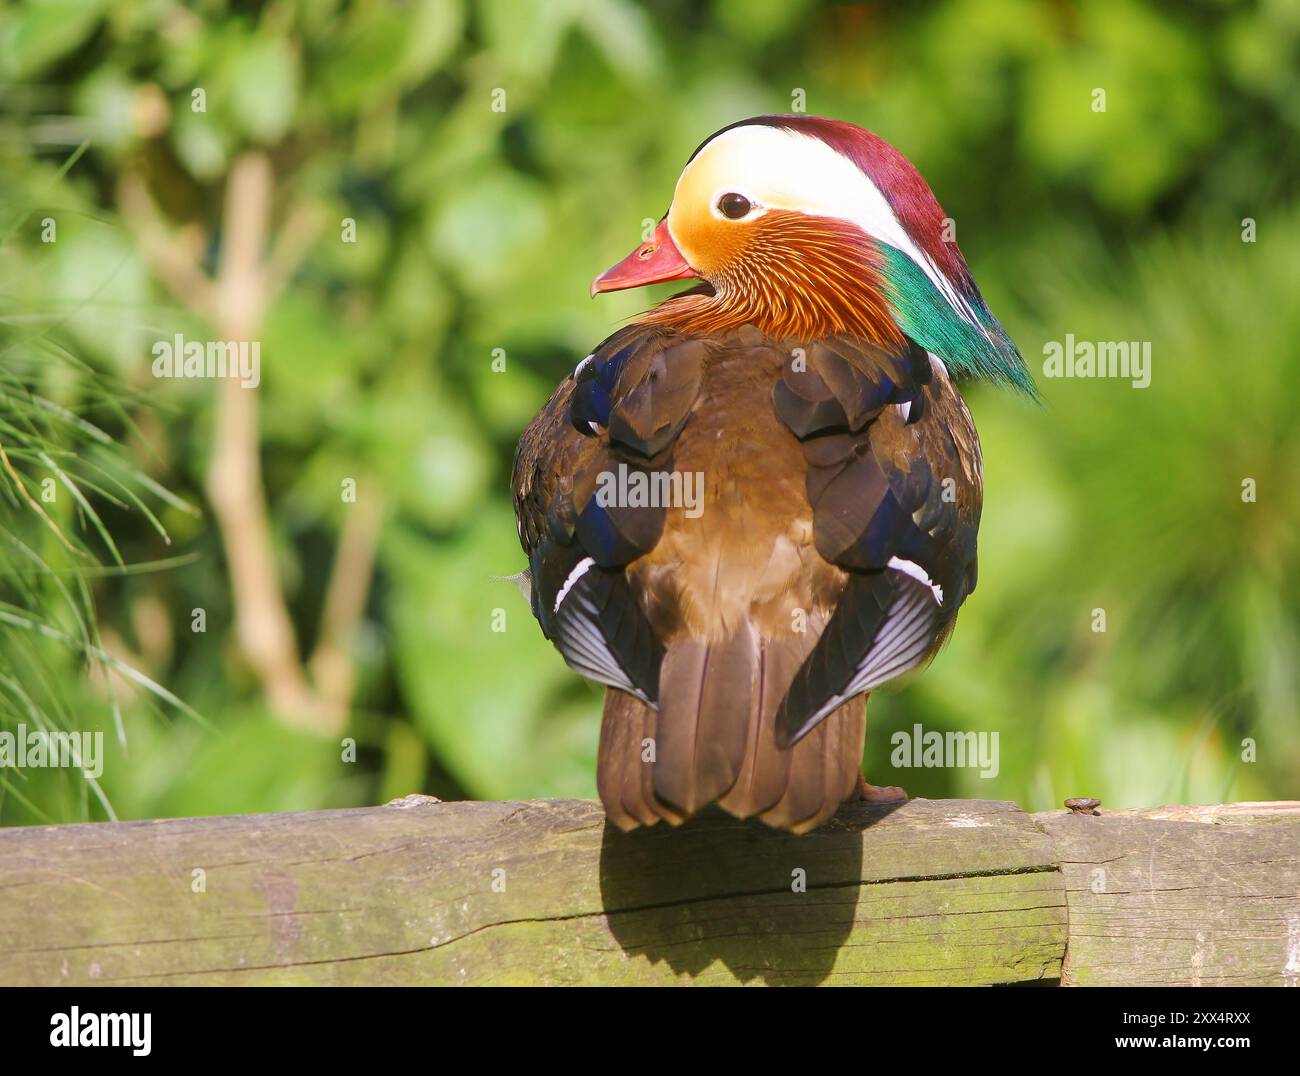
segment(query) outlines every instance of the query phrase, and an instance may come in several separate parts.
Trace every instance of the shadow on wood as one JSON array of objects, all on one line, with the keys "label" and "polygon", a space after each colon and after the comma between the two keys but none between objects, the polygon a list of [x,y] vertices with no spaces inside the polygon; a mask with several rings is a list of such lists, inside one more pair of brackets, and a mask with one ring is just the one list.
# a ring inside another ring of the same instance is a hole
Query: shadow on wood
[{"label": "shadow on wood", "polygon": [[862,840],[845,838],[879,821],[889,810],[873,812],[801,838],[754,822],[741,822],[716,809],[672,829],[665,824],[624,833],[606,823],[600,857],[601,896],[610,931],[629,957],[664,963],[677,975],[698,977],[718,961],[741,983],[759,979],[770,984],[819,984],[829,976],[854,924],[862,862]]},{"label": "shadow on wood", "polygon": [[649,982],[688,977],[694,981],[804,985],[826,983],[1056,983],[1065,946],[1065,901],[1048,840],[1025,814],[1008,803],[921,800],[901,805],[847,804],[830,824],[802,837],[776,831],[757,822],[738,822],[719,811],[699,816],[674,831],[663,825],[624,834],[606,825],[601,854],[601,894],[609,930],[629,957],[646,959]]}]

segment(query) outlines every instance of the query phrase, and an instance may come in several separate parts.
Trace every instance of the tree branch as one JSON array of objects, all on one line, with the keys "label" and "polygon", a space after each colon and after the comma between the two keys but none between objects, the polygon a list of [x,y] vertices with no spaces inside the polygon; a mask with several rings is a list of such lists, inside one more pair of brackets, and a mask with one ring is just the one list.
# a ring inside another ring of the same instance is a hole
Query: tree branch
[{"label": "tree branch", "polygon": [[142,178],[134,172],[123,172],[117,186],[117,199],[119,212],[134,234],[142,254],[156,277],[184,306],[208,323],[217,321],[216,289],[196,259],[166,225]]},{"label": "tree branch", "polygon": [[[336,732],[337,721],[324,725],[300,661],[295,634],[277,577],[271,533],[262,485],[257,392],[232,378],[219,384],[207,489],[226,549],[236,610],[236,630],[240,646],[261,681],[271,707],[290,723]],[[229,175],[223,212],[223,239],[217,286],[217,332],[224,341],[251,341],[260,327],[263,311],[263,252],[266,247],[273,181],[270,163],[264,153],[253,151],[238,158]]]},{"label": "tree branch", "polygon": [[323,710],[341,720],[346,716],[355,684],[355,666],[352,650],[356,628],[362,617],[370,587],[385,510],[383,497],[359,481],[360,494],[356,503],[348,507],[324,601],[320,634],[309,664]]},{"label": "tree branch", "polygon": [[[256,392],[231,377],[217,385],[212,450],[205,483],[227,557],[235,608],[237,639],[275,713],[290,724],[333,736],[345,725],[355,679],[351,655],[352,638],[368,593],[383,513],[382,499],[372,493],[353,507],[346,518],[326,595],[321,634],[307,671],[276,571],[272,530],[265,499],[260,461],[259,399]],[[290,281],[323,226],[323,209],[314,202],[294,206],[267,254],[274,179],[269,157],[262,151],[248,151],[236,160],[228,177],[223,210],[221,256],[215,282],[165,222],[140,175],[126,172],[118,183],[118,205],[155,275],[187,309],[213,326],[218,337],[225,342],[252,342],[260,331],[267,306]]]}]

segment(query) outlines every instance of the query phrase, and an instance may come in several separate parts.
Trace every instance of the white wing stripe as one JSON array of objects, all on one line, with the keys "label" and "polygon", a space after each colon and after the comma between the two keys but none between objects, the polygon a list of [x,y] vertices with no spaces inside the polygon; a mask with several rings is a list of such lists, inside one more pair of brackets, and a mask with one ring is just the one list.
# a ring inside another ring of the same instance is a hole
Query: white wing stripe
[{"label": "white wing stripe", "polygon": [[560,606],[574,585],[594,564],[593,558],[587,557],[579,561],[567,578],[557,594],[552,612],[558,612]]},{"label": "white wing stripe", "polygon": [[889,558],[888,567],[901,571],[924,584],[931,589],[937,602],[942,606],[943,598],[942,588],[934,583],[926,571],[919,565],[912,561],[896,557]]}]

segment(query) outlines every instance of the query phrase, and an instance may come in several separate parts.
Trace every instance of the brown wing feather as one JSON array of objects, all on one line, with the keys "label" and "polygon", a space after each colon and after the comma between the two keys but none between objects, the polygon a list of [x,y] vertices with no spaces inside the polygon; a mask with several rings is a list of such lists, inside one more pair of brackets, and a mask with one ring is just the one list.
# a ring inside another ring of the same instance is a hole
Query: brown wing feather
[{"label": "brown wing feather", "polygon": [[793,681],[777,719],[777,737],[786,744],[795,742],[844,701],[929,659],[941,643],[975,580],[975,547],[980,498],[978,443],[967,411],[941,367],[915,346],[894,355],[841,338],[813,346],[802,370],[788,363],[773,393],[774,408],[788,428],[800,437],[808,467],[807,492],[813,509],[815,540],[820,554],[851,572],[827,627]]}]

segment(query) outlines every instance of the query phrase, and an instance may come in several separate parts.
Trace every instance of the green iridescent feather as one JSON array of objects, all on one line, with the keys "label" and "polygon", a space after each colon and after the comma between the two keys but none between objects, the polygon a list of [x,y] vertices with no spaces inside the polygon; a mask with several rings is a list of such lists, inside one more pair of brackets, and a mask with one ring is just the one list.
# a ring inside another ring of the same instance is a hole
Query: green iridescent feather
[{"label": "green iridescent feather", "polygon": [[892,246],[880,244],[886,292],[900,327],[909,337],[939,357],[954,377],[976,377],[1012,387],[1037,400],[1038,394],[1024,361],[1015,345],[977,294],[970,305],[985,332],[963,317],[950,305],[923,270],[906,254]]}]

